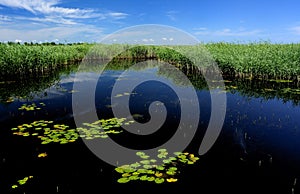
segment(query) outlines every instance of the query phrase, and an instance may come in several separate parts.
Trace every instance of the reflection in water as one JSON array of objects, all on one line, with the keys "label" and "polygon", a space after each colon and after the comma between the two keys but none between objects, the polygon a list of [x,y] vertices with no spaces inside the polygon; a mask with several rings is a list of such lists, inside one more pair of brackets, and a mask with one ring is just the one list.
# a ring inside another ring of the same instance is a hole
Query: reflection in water
[{"label": "reflection in water", "polygon": [[71,72],[74,72],[78,66],[78,64],[68,66],[64,66],[51,72],[34,76],[22,77],[13,77],[0,79],[0,102],[4,103],[5,102],[12,98],[28,99],[33,99],[35,95],[46,96],[47,94],[43,92],[50,87],[52,87],[58,84],[62,78],[69,76]]},{"label": "reflection in water", "polygon": [[[80,67],[77,80],[73,80],[77,66],[34,78],[23,79],[0,80],[0,122],[1,126],[0,135],[0,183],[8,185],[15,182],[15,177],[24,177],[34,173],[38,179],[32,189],[39,191],[46,189],[53,190],[58,185],[64,191],[80,189],[90,187],[99,191],[104,187],[114,191],[121,189],[130,191],[129,187],[116,185],[112,180],[112,167],[100,161],[86,149],[81,143],[60,147],[49,145],[42,146],[31,137],[25,138],[12,136],[10,129],[24,123],[31,123],[38,120],[48,120],[74,127],[72,107],[72,93],[81,91],[73,91],[73,81],[79,82],[88,87],[91,82],[96,80],[100,83],[97,87],[95,103],[99,118],[113,118],[112,109],[111,98],[112,88],[117,79],[127,81],[146,78],[154,75],[163,79],[168,79],[177,87],[187,87],[186,83],[173,72],[154,63],[143,63],[145,66],[135,66],[128,71],[125,76],[119,77],[133,62],[129,61],[125,64],[109,64],[99,79],[99,73],[103,70],[103,66],[91,64]],[[186,191],[190,188],[197,189],[201,184],[204,188],[216,185],[227,185],[226,190],[233,191],[237,184],[250,188],[254,191],[259,188],[265,191],[281,191],[290,190],[295,178],[300,177],[300,135],[299,131],[300,127],[299,87],[298,83],[290,83],[262,80],[244,80],[225,77],[226,92],[227,98],[227,113],[222,133],[213,148],[199,160],[199,164],[190,168],[187,172],[180,175],[182,182],[166,187],[170,192],[182,188]],[[126,132],[112,139],[124,146],[131,148],[151,148],[163,143],[172,137],[178,124],[180,116],[180,103],[177,97],[170,88],[157,82],[145,82],[137,87],[130,93],[123,93],[113,97],[120,98],[130,95],[130,108],[135,120],[143,123],[150,119],[148,108],[152,101],[161,101],[168,109],[167,122],[156,133],[143,137]],[[200,124],[196,135],[187,150],[196,154],[210,118],[210,95],[204,78],[200,75],[188,74],[189,79],[197,90],[200,106]],[[45,103],[41,110],[27,111],[18,109],[24,103]],[[42,160],[38,160],[33,156],[43,152],[48,152],[48,157]],[[153,185],[144,187],[154,192],[161,189]],[[84,116],[89,114],[90,110],[86,110],[80,114]],[[104,183],[101,188],[95,187],[100,182]],[[199,185],[193,185],[194,180],[199,181]],[[37,182],[43,186],[36,186]],[[143,186],[133,185],[138,188]]]}]

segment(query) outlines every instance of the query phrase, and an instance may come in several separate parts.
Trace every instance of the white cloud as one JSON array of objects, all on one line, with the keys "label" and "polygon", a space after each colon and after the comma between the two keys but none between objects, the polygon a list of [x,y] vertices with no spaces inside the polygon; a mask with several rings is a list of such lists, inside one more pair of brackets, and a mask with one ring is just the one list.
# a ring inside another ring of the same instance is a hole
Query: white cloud
[{"label": "white cloud", "polygon": [[223,37],[232,36],[236,37],[245,36],[250,36],[257,35],[262,31],[260,30],[247,30],[243,28],[237,29],[239,30],[234,30],[227,28],[220,30],[218,30],[212,31],[206,28],[198,28],[194,34],[197,35],[217,36]]},{"label": "white cloud", "polygon": [[199,31],[204,31],[209,30],[205,27],[198,27],[200,28],[195,28],[192,30]]},{"label": "white cloud", "polygon": [[87,18],[98,17],[98,15],[94,13],[94,11],[90,9],[69,8],[66,8],[57,6],[60,2],[57,0],[47,0],[49,1],[43,0],[0,0],[0,5],[16,8],[24,9],[31,12],[35,14],[40,13],[47,15],[55,15],[53,14],[60,15],[65,17],[74,18]]},{"label": "white cloud", "polygon": [[110,12],[107,14],[106,15],[115,19],[122,19],[127,17],[128,15],[129,14],[118,12]]},{"label": "white cloud", "polygon": [[293,33],[293,34],[300,35],[300,26],[297,26],[287,29]]},{"label": "white cloud", "polygon": [[3,15],[0,15],[0,21],[11,21],[11,18],[7,16]]},{"label": "white cloud", "polygon": [[150,38],[150,39],[143,38],[145,39],[142,39],[142,42],[154,42],[154,39]]},{"label": "white cloud", "polygon": [[99,13],[95,10],[91,9],[69,8],[58,6],[61,2],[57,0],[0,0],[0,5],[6,6],[8,7],[24,9],[36,15],[38,14],[42,14],[47,16],[64,17],[62,18],[84,19],[93,18],[104,19],[108,17],[110,18],[117,19],[122,19],[127,18],[128,14],[120,12]]},{"label": "white cloud", "polygon": [[176,16],[178,13],[178,11],[175,11],[174,10],[166,12],[166,15],[170,20],[175,21],[176,21]]},{"label": "white cloud", "polygon": [[33,41],[38,42],[43,42],[47,40],[53,40],[58,41],[56,40],[71,42],[87,41],[84,39],[91,40],[98,40],[103,37],[103,34],[101,29],[90,26],[77,25],[75,26],[61,26],[48,28],[32,29],[25,29],[21,30],[15,29],[5,29],[1,28],[0,31],[1,36],[0,39],[1,42],[8,41],[21,40],[25,42],[29,42]]},{"label": "white cloud", "polygon": [[59,17],[51,16],[46,16],[44,17],[16,17],[13,19],[20,20],[26,20],[38,22],[45,23],[54,23],[58,24],[73,25],[77,24],[77,22],[76,22],[72,19],[68,19],[61,17],[57,16]]}]

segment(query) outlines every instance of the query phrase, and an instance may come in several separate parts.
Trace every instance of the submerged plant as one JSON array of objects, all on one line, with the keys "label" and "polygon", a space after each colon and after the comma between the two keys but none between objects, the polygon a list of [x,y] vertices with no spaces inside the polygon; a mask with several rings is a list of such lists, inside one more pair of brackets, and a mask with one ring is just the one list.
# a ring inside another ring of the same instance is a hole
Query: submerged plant
[{"label": "submerged plant", "polygon": [[47,144],[52,142],[57,143],[64,144],[74,142],[80,137],[88,140],[96,138],[107,138],[109,134],[117,134],[123,132],[120,128],[123,124],[127,125],[132,123],[135,121],[130,121],[124,122],[126,118],[111,118],[109,119],[103,119],[96,121],[92,123],[83,123],[84,127],[74,129],[70,129],[70,127],[66,125],[62,124],[56,124],[52,121],[44,121],[46,120],[35,121],[29,124],[22,124],[15,128],[12,128],[12,130],[17,132],[12,133],[15,135],[18,135],[26,137],[31,136],[38,137],[36,138],[40,139],[42,144]]},{"label": "submerged plant", "polygon": [[125,165],[115,168],[115,171],[122,174],[122,178],[119,178],[118,181],[120,183],[126,183],[130,181],[136,180],[154,182],[157,184],[160,184],[165,182],[175,182],[179,179],[175,176],[179,174],[179,168],[186,164],[194,164],[199,158],[189,153],[175,152],[173,156],[167,156],[169,155],[166,149],[159,149],[156,159],[150,157],[143,152],[137,152],[136,155],[143,159],[138,162],[132,163],[134,164]]}]

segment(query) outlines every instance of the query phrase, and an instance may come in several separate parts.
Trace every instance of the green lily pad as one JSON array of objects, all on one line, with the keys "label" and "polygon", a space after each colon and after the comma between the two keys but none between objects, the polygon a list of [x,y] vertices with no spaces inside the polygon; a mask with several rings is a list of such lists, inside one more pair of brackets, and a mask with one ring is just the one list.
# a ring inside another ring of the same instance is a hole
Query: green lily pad
[{"label": "green lily pad", "polygon": [[16,189],[18,186],[19,185],[12,185],[12,189]]},{"label": "green lily pad", "polygon": [[[12,134],[28,137],[26,136],[33,136],[38,138],[42,140],[41,144],[47,144],[52,142],[55,143],[65,144],[74,142],[80,137],[89,140],[96,138],[109,138],[108,134],[117,134],[123,131],[121,129],[117,129],[116,130],[116,125],[121,126],[126,119],[124,118],[112,118],[108,119],[102,119],[98,121],[91,123],[86,123],[82,124],[90,127],[85,128],[70,129],[69,125],[62,124],[56,124],[51,121],[43,120],[35,121],[31,123],[27,124],[23,124],[13,128],[10,130],[17,131]],[[115,128],[113,131],[109,129]]]},{"label": "green lily pad", "polygon": [[[175,156],[171,156],[167,157],[168,153],[166,149],[162,149],[157,152],[160,153],[156,156],[158,157],[162,156],[166,157],[163,164],[158,164],[158,162],[162,160],[157,160],[153,158],[149,158],[149,160],[142,160],[129,165],[125,165],[121,167],[116,168],[115,170],[122,175],[123,179],[125,177],[131,180],[135,180],[155,182],[156,184],[160,184],[166,182],[168,183],[177,182],[178,178],[174,177],[179,174],[180,169],[186,164],[193,164],[199,159],[194,154],[190,154],[186,152],[185,153],[177,152]],[[136,155],[140,157],[147,155],[143,152],[137,152]]]},{"label": "green lily pad", "polygon": [[140,179],[138,175],[134,175],[132,176],[131,176],[127,179],[132,180],[136,180]]},{"label": "green lily pad", "polygon": [[148,181],[155,181],[156,178],[154,177],[148,177]]},{"label": "green lily pad", "polygon": [[126,183],[130,181],[130,179],[126,178],[123,177],[123,178],[118,179],[118,182],[121,183]]},{"label": "green lily pad", "polygon": [[148,176],[146,175],[144,175],[140,177],[140,180],[143,181],[147,181],[148,180]]},{"label": "green lily pad", "polygon": [[155,178],[155,183],[160,184],[164,182],[165,181],[164,178]]}]

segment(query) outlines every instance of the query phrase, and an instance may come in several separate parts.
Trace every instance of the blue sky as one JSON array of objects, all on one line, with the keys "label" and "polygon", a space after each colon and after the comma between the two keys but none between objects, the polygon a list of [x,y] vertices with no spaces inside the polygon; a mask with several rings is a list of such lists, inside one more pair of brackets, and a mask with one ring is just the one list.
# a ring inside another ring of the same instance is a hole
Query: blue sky
[{"label": "blue sky", "polygon": [[155,24],[166,25],[174,27],[184,31],[196,37],[199,41],[206,42],[217,42],[222,41],[233,42],[268,41],[281,43],[292,42],[300,42],[300,16],[299,11],[300,5],[300,1],[294,0],[276,1],[242,0],[238,1],[234,0],[174,0],[170,1],[164,0],[151,0],[147,1],[135,0],[102,0],[100,1],[90,0],[0,0],[0,41],[25,41],[42,42],[46,41],[67,42],[92,42],[97,41],[109,34],[127,27],[146,24]]}]

